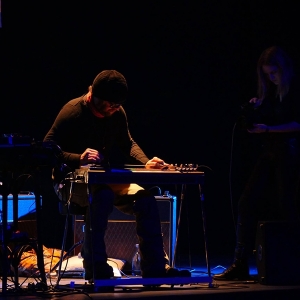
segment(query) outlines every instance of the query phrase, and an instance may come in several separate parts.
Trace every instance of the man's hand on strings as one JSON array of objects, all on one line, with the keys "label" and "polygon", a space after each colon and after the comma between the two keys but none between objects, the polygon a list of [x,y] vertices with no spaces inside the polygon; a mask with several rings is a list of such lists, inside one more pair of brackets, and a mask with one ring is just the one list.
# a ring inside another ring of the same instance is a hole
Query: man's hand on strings
[{"label": "man's hand on strings", "polygon": [[100,164],[101,160],[102,162],[103,157],[97,150],[89,148],[88,148],[81,154],[80,159],[80,165],[95,164]]},{"label": "man's hand on strings", "polygon": [[148,169],[163,169],[168,168],[169,164],[165,163],[164,160],[161,159],[157,157],[154,157],[148,161],[145,165],[145,168]]}]

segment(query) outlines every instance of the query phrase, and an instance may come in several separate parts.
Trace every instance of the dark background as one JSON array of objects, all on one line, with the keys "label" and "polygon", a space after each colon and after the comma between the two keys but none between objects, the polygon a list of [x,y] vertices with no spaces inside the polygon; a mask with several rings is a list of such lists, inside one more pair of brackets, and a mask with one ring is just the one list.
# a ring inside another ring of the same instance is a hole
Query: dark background
[{"label": "dark background", "polygon": [[[62,105],[69,100],[86,92],[94,77],[103,69],[115,69],[124,74],[128,82],[130,94],[125,106],[132,136],[150,157],[159,156],[169,163],[191,163],[204,165],[203,169],[206,173],[206,181],[204,185],[208,243],[210,254],[215,255],[234,252],[234,220],[237,200],[251,163],[253,146],[249,137],[233,128],[240,112],[240,105],[256,95],[256,62],[263,49],[275,44],[285,47],[299,65],[298,27],[299,15],[297,6],[286,1],[108,1],[30,2],[3,0],[2,5],[2,27],[0,31],[1,87],[0,133],[18,133],[42,140]],[[197,191],[191,186],[184,204],[181,232],[179,239],[181,253],[187,256],[189,249],[194,257],[203,257],[203,236],[200,201],[197,197]],[[47,245],[60,247],[60,234],[63,222],[56,214],[56,202],[45,196],[44,202],[49,224],[53,223],[46,234]]]}]

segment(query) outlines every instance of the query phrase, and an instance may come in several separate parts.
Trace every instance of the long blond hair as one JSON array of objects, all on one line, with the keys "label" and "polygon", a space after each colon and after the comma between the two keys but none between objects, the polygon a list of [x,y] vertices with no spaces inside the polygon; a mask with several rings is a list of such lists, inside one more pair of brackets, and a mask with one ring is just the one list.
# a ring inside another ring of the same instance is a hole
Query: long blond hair
[{"label": "long blond hair", "polygon": [[273,46],[266,49],[262,52],[260,56],[257,64],[258,86],[258,97],[263,100],[269,92],[272,83],[270,81],[264,73],[262,69],[262,65],[276,66],[280,75],[280,81],[277,88],[277,94],[281,99],[288,93],[290,85],[291,80],[293,76],[293,64],[291,59],[288,55],[284,50],[277,46]]}]

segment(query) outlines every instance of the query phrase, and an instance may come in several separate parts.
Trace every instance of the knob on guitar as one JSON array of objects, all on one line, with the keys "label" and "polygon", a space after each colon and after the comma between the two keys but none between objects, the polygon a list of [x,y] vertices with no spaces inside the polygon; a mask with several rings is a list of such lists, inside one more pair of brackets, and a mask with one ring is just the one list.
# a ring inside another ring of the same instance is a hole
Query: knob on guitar
[{"label": "knob on guitar", "polygon": [[181,165],[175,164],[170,164],[168,169],[170,170],[174,170],[182,172],[189,172],[198,171],[198,164],[179,164]]}]

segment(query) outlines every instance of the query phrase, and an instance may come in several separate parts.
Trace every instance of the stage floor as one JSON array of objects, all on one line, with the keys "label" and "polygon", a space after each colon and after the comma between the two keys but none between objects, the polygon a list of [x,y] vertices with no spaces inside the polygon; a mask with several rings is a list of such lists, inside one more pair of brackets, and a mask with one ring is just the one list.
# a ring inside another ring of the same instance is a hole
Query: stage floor
[{"label": "stage floor", "polygon": [[[191,299],[242,299],[264,299],[268,298],[277,299],[300,299],[300,285],[267,285],[261,284],[256,280],[258,279],[256,266],[252,264],[250,267],[250,272],[252,280],[244,282],[232,281],[213,281],[208,275],[208,269],[205,261],[198,261],[191,265],[177,266],[179,268],[189,268],[192,273],[191,283],[182,282],[180,278],[173,284],[163,284],[154,288],[145,287],[142,283],[134,284],[125,284],[127,278],[113,279],[119,283],[114,288],[114,292],[100,292],[94,287],[86,283],[85,279],[79,278],[62,278],[59,282],[55,276],[47,279],[47,291],[39,290],[37,286],[37,281],[31,278],[20,277],[19,282],[20,288],[16,291],[13,283],[8,276],[8,283],[6,291],[3,293],[1,280],[1,291],[0,298],[9,300],[21,298],[24,299],[53,298],[68,299],[72,300],[81,299],[135,299],[139,298],[152,299],[176,299],[184,297]],[[210,261],[209,268],[211,275],[222,272],[231,262],[228,258],[217,258]],[[36,286],[36,288],[30,289],[31,286]]]}]

